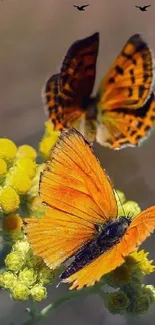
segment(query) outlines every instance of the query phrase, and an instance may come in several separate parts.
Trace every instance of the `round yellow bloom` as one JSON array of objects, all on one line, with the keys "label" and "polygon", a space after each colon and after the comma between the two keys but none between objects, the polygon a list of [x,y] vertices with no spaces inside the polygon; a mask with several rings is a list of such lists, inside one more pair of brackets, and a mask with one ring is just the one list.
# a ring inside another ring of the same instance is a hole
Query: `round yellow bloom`
[{"label": "round yellow bloom", "polygon": [[0,158],[0,177],[6,174],[7,172],[7,165],[4,159]]},{"label": "round yellow bloom", "polygon": [[8,233],[20,232],[21,231],[22,223],[22,218],[18,215],[9,215],[4,217],[2,223],[3,227],[3,231],[7,232]]},{"label": "round yellow bloom", "polygon": [[13,173],[10,178],[10,182],[12,186],[16,191],[18,194],[23,195],[27,193],[31,187],[32,183],[32,182],[30,178],[27,174],[20,171],[17,171]]},{"label": "round yellow bloom", "polygon": [[3,188],[0,192],[0,204],[3,211],[3,212],[7,214],[12,212],[18,209],[19,208],[20,200],[18,195],[14,189],[15,188],[9,187],[5,187],[7,188]]},{"label": "round yellow bloom", "polygon": [[20,271],[23,265],[24,265],[24,261],[23,257],[19,254],[16,253],[16,252],[12,252],[8,254],[5,260],[5,264],[8,270],[15,272],[16,272]]},{"label": "round yellow bloom", "polygon": [[31,159],[26,157],[22,158],[24,157],[17,159],[16,163],[15,161],[15,165],[17,168],[17,172],[19,172],[19,171],[23,173],[24,173],[31,178],[33,178],[35,176],[36,170],[36,165],[35,161],[34,161]]},{"label": "round yellow bloom", "polygon": [[10,164],[15,157],[17,152],[17,148],[14,142],[9,139],[5,138],[0,138],[0,158],[4,159],[6,162]]},{"label": "round yellow bloom", "polygon": [[32,299],[35,301],[39,301],[38,302],[42,300],[47,298],[47,292],[46,288],[41,285],[34,285],[36,286],[32,287],[31,292]]},{"label": "round yellow bloom", "polygon": [[56,135],[45,137],[44,136],[39,144],[39,149],[40,155],[43,160],[46,160],[50,158],[50,154],[51,150],[57,141],[58,137],[57,133]]},{"label": "round yellow bloom", "polygon": [[22,270],[21,270],[18,277],[20,281],[28,287],[31,287],[35,282],[37,278],[37,274],[33,268],[30,268],[30,269],[27,267],[26,267]]},{"label": "round yellow bloom", "polygon": [[16,242],[12,247],[13,252],[14,252],[21,255],[23,258],[24,260],[26,256],[26,255],[30,249],[30,245],[27,240],[20,240]]},{"label": "round yellow bloom", "polygon": [[1,286],[6,289],[10,289],[14,287],[16,285],[17,281],[17,279],[16,274],[15,276],[12,272],[8,271],[6,271],[2,273],[1,276]]},{"label": "round yellow bloom", "polygon": [[18,147],[17,157],[26,157],[32,159],[34,159],[35,160],[37,156],[37,154],[36,150],[32,147],[28,145],[20,145],[22,146]]},{"label": "round yellow bloom", "polygon": [[24,284],[19,281],[18,281],[16,285],[11,291],[11,298],[15,299],[16,300],[23,301],[28,300],[30,293],[30,291],[28,287]]}]

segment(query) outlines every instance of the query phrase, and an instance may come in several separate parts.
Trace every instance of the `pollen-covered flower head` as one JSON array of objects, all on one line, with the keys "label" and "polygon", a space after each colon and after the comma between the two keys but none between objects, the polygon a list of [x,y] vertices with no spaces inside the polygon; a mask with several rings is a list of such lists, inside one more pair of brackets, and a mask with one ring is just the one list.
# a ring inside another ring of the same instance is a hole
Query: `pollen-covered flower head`
[{"label": "pollen-covered flower head", "polygon": [[55,144],[57,141],[60,134],[60,131],[57,131],[53,130],[52,122],[48,121],[46,122],[45,123],[45,132],[39,144],[39,151],[40,155],[43,160],[46,160],[50,158],[50,153],[52,148]]},{"label": "pollen-covered flower head", "polygon": [[17,152],[17,148],[14,142],[9,139],[5,138],[0,138],[0,158],[4,159],[8,165],[12,164],[13,161],[15,157]]},{"label": "pollen-covered flower head", "polygon": [[18,193],[17,193],[13,187],[9,186],[7,186],[0,190],[0,206],[2,210],[2,212],[7,214],[17,210],[19,207],[20,201]]},{"label": "pollen-covered flower head", "polygon": [[22,158],[24,157],[29,158],[33,160],[35,160],[37,156],[37,152],[36,151],[32,146],[28,145],[20,145],[22,146],[18,147],[18,149],[16,157],[18,158]]}]

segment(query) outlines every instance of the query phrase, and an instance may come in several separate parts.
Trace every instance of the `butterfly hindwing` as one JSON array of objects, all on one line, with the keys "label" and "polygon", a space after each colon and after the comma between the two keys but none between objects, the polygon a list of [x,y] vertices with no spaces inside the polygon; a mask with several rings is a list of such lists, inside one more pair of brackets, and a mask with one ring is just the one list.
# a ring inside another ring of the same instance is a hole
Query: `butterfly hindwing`
[{"label": "butterfly hindwing", "polygon": [[94,285],[95,282],[100,280],[102,276],[110,272],[125,262],[125,257],[127,256],[137,248],[151,233],[155,228],[155,205],[142,212],[132,221],[125,234],[120,241],[120,242],[82,269],[74,274],[67,278],[62,280],[64,282],[73,283],[70,289],[80,289],[86,286]]},{"label": "butterfly hindwing", "polygon": [[135,34],[130,38],[112,66],[108,73],[101,83],[99,89],[98,98],[99,96],[98,105],[100,109],[106,110],[110,110],[124,108],[131,108],[136,109],[144,105],[148,99],[154,85],[154,59],[153,54],[151,50],[146,43],[139,34]]},{"label": "butterfly hindwing", "polygon": [[136,146],[142,143],[149,135],[155,124],[155,97],[153,92],[150,97],[144,106],[136,110],[134,109],[125,109],[121,108],[118,110],[116,109],[110,112],[106,111],[103,115],[102,120],[102,124],[98,125],[97,133],[96,137],[98,142],[102,145],[106,145],[115,149],[117,149],[129,146]]}]

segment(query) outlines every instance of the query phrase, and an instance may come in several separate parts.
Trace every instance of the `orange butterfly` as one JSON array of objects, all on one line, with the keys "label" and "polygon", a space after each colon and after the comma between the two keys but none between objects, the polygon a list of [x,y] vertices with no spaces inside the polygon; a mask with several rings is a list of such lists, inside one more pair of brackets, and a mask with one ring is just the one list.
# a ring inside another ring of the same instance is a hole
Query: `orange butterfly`
[{"label": "orange butterfly", "polygon": [[61,276],[62,282],[73,282],[71,289],[75,288],[80,289],[85,286],[93,285],[97,281],[104,275],[113,270],[124,262],[127,255],[133,251],[148,237],[155,227],[155,205],[142,212],[133,219],[128,216],[117,217],[118,210],[113,188],[108,177],[93,153],[89,145],[81,134],[73,128],[68,131],[63,131],[58,142],[52,150],[51,160],[47,162],[40,181],[40,196],[42,200],[46,205],[46,212],[44,217],[39,219],[35,218],[26,219],[26,230],[29,241],[35,254],[43,258],[46,264],[52,269],[59,267],[62,263],[68,261],[72,256],[73,260]]},{"label": "orange butterfly", "polygon": [[73,43],[69,49],[63,61],[61,68],[60,73],[52,76],[47,82],[43,94],[44,101],[46,110],[56,130],[61,130],[64,128],[74,127],[80,131],[90,142],[96,139],[100,144],[108,146],[112,148],[120,148],[128,146],[135,146],[141,143],[149,134],[155,123],[155,99],[152,90],[154,83],[154,62],[152,52],[146,43],[139,34],[133,35],[128,41],[105,77],[101,82],[96,97],[90,97],[94,86],[96,71],[96,64],[99,46],[99,33],[96,33],[91,36]]}]

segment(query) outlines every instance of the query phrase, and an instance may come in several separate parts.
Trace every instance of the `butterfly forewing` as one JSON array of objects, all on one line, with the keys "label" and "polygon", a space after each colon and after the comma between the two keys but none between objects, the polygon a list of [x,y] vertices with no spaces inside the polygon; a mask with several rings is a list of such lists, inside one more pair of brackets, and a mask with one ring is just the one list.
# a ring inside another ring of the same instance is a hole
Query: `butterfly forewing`
[{"label": "butterfly forewing", "polygon": [[96,224],[102,224],[117,217],[117,207],[114,192],[111,184],[92,151],[89,145],[78,131],[72,129],[67,132],[62,132],[60,139],[52,151],[51,156],[51,161],[47,162],[41,177],[40,186],[40,196],[42,200],[46,205],[46,212],[45,217],[38,219],[26,219],[27,225],[26,229],[29,240],[36,255],[41,256],[49,267],[55,268],[74,254],[86,243],[93,239],[96,234]]}]

